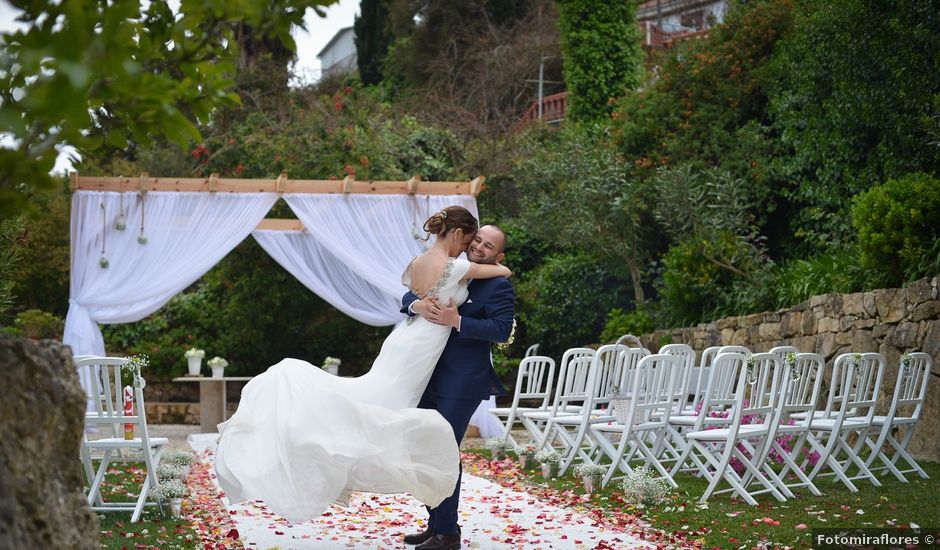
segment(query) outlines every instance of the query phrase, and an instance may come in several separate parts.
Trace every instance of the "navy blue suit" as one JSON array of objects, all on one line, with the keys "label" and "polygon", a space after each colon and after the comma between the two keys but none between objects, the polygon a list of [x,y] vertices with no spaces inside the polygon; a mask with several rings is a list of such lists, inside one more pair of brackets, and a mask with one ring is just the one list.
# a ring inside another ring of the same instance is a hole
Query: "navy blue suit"
[{"label": "navy blue suit", "polygon": [[[482,401],[492,396],[506,393],[493,368],[490,355],[492,343],[506,341],[511,333],[514,315],[514,292],[507,279],[501,278],[472,280],[468,286],[468,300],[457,309],[461,316],[460,331],[453,330],[417,407],[436,410],[451,424],[458,446],[462,440],[470,419]],[[459,501],[460,481],[458,477],[454,493],[430,512],[429,526],[436,533],[452,535],[457,533],[457,510]],[[408,313],[408,307],[419,298],[409,291],[402,299],[402,313]]]}]

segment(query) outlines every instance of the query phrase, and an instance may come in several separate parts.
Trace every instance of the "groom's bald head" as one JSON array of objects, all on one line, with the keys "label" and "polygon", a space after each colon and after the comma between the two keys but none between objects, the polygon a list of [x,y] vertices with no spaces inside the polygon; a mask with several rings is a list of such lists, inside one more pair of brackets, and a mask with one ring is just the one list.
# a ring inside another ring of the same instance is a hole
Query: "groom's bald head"
[{"label": "groom's bald head", "polygon": [[483,225],[476,233],[468,249],[468,256],[471,261],[476,263],[489,264],[501,263],[504,259],[505,255],[504,253],[507,240],[505,233],[498,227],[494,225]]}]

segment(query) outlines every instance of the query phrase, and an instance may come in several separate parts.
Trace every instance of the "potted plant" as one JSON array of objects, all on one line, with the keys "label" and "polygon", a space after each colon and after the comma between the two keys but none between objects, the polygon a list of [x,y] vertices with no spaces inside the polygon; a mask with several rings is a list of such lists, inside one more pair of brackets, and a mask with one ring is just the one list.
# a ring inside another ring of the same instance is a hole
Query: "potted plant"
[{"label": "potted plant", "polygon": [[161,503],[169,503],[172,517],[179,518],[181,513],[182,498],[186,496],[187,490],[184,484],[179,479],[169,479],[160,483],[150,492],[154,499]]},{"label": "potted plant", "polygon": [[188,370],[189,376],[200,376],[201,366],[201,362],[205,355],[205,351],[194,347],[184,353],[188,363]]},{"label": "potted plant", "polygon": [[558,476],[560,465],[564,459],[564,455],[561,451],[549,448],[538,450],[535,456],[535,460],[541,464],[541,467],[543,479],[548,480]]},{"label": "potted plant", "polygon": [[517,454],[521,468],[525,469],[534,459],[536,452],[534,445],[529,445],[518,450]]},{"label": "potted plant", "polygon": [[586,493],[591,494],[596,490],[600,488],[603,475],[607,472],[608,467],[600,464],[586,463],[578,465],[575,469],[575,475],[581,478]]},{"label": "potted plant", "polygon": [[224,369],[228,366],[228,362],[224,359],[220,357],[216,356],[208,361],[208,364],[212,371],[212,378],[222,378],[224,375]]},{"label": "potted plant", "polygon": [[495,437],[490,437],[485,442],[485,446],[490,450],[493,460],[500,460],[506,455],[508,451],[512,449],[512,444],[508,442],[505,438]]},{"label": "potted plant", "polygon": [[653,476],[647,466],[635,469],[626,476],[622,483],[623,497],[625,503],[632,504],[639,508],[658,504],[667,499],[671,491],[670,487],[663,478]]},{"label": "potted plant", "polygon": [[161,462],[157,469],[157,478],[165,481],[173,479],[180,480],[184,480],[188,477],[189,467],[178,463],[161,461]]},{"label": "potted plant", "polygon": [[334,376],[338,374],[338,369],[341,363],[340,359],[329,356],[325,358],[324,363],[321,368],[330,374],[334,375]]}]

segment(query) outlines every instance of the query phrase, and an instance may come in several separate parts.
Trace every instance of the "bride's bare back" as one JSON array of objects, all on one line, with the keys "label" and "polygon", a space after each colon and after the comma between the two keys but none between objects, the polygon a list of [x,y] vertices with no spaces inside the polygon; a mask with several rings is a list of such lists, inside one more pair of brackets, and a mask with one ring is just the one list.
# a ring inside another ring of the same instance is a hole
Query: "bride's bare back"
[{"label": "bride's bare back", "polygon": [[[410,279],[409,289],[422,299],[434,291],[438,284],[444,277],[449,263],[453,258],[432,248],[411,261],[406,271]],[[510,277],[511,271],[503,265],[478,264],[472,263],[463,279],[482,279],[498,277]]]}]

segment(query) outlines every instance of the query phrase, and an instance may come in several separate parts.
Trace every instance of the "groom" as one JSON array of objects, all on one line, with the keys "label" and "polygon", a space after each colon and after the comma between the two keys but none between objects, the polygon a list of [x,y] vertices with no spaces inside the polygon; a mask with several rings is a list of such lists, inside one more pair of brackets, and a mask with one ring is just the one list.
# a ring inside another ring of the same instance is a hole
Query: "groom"
[{"label": "groom", "polygon": [[[454,327],[418,407],[437,410],[450,423],[459,446],[472,416],[481,402],[494,394],[501,395],[505,392],[492,366],[490,352],[493,343],[507,341],[511,333],[514,315],[514,291],[506,278],[472,280],[468,286],[469,298],[459,308],[430,299],[420,300],[410,292],[403,297],[403,313],[420,315],[433,322]],[[429,509],[430,516],[427,529],[422,533],[407,535],[403,538],[406,544],[417,544],[418,550],[455,550],[461,547],[460,529],[457,523],[457,513],[461,481],[459,476],[454,493],[434,509]],[[470,261],[483,264],[494,264],[503,261],[506,237],[502,230],[491,224],[480,228],[468,248],[467,254]]]}]

